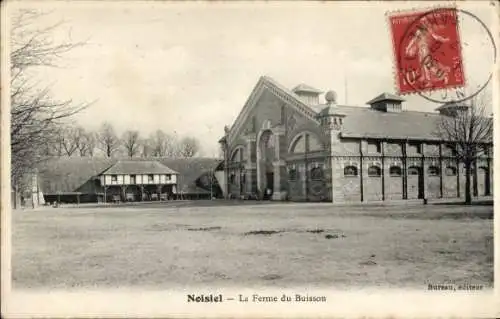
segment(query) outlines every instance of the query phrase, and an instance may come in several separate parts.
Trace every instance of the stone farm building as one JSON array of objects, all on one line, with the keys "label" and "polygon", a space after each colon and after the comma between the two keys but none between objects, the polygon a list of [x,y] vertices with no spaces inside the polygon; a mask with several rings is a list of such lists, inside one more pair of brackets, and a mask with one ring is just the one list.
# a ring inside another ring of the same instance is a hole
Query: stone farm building
[{"label": "stone farm building", "polygon": [[[449,148],[436,135],[437,121],[456,106],[446,105],[438,108],[436,112],[421,112],[405,110],[402,97],[384,93],[367,102],[369,107],[338,105],[334,91],[325,94],[326,105],[320,103],[321,91],[303,84],[290,90],[268,77],[261,77],[232,126],[225,129],[225,136],[219,141],[225,152],[225,176],[223,190],[235,197],[256,195],[264,198],[267,193],[274,200],[360,202],[463,197],[465,185],[465,168],[456,159]],[[472,192],[474,196],[492,195],[493,183],[492,143],[487,143],[483,145],[484,153],[473,169]]]},{"label": "stone farm building", "polygon": [[[215,196],[221,196],[221,190],[213,177],[213,171],[221,160],[206,158],[172,159],[173,158],[129,159],[89,158],[78,157],[70,158],[61,157],[51,159],[40,166],[38,170],[38,184],[44,200],[49,203],[57,202],[68,203],[103,202],[106,197],[106,202],[121,201],[140,201],[182,199],[193,199],[210,198],[211,194]],[[210,180],[214,181],[214,185],[210,187]]]}]

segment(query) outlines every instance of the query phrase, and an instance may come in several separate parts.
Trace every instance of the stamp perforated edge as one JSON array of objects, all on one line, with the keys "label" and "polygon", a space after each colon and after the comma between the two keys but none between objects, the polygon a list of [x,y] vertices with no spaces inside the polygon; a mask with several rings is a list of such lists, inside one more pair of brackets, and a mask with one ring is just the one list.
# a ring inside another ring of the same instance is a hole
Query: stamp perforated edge
[{"label": "stamp perforated edge", "polygon": [[460,58],[462,63],[462,68],[463,84],[458,84],[453,86],[449,86],[445,88],[430,88],[402,93],[399,87],[398,79],[399,73],[397,69],[398,54],[395,49],[395,40],[392,34],[392,28],[390,18],[394,16],[419,13],[424,15],[424,13],[441,9],[454,9],[458,13],[460,10],[455,2],[448,3],[443,3],[426,7],[417,7],[402,9],[390,10],[385,13],[385,19],[387,24],[392,45],[392,72],[394,89],[397,94],[403,96],[420,95],[426,92],[431,92],[441,90],[451,90],[463,87],[466,87],[467,83],[465,68],[465,64],[463,60],[463,54],[462,39],[459,26],[460,21],[457,13],[456,31],[459,37]]}]

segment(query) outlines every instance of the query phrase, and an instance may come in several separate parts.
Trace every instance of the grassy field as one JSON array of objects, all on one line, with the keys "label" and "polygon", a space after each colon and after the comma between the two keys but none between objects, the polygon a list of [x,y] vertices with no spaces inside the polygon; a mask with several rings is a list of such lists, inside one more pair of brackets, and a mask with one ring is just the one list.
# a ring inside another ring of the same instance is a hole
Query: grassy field
[{"label": "grassy field", "polygon": [[356,286],[407,287],[423,288],[428,283],[469,283],[489,286],[493,285],[493,233],[492,206],[378,206],[333,207],[327,204],[303,204],[224,206],[208,205],[204,207],[183,204],[179,206],[147,206],[105,208],[51,208],[35,211],[15,211],[12,216],[13,256],[13,288],[112,288],[121,287],[168,288],[198,285],[207,286],[268,286],[283,287],[298,286],[343,288]]}]

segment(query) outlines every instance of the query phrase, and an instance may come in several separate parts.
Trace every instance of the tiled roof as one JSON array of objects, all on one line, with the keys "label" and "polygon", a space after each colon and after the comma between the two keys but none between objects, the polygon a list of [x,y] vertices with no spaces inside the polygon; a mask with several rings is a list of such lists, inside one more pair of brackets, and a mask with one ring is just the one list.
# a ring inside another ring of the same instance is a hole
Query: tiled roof
[{"label": "tiled roof", "polygon": [[385,112],[376,110],[366,107],[338,106],[339,110],[346,115],[343,121],[342,136],[382,138],[409,139],[425,139],[438,140],[436,132],[437,124],[442,115],[435,113],[409,111],[395,112]]},{"label": "tiled roof", "polygon": [[[74,157],[74,158],[63,157],[59,158],[55,157],[43,163],[39,166],[40,185],[41,189],[44,194],[54,194],[57,192],[74,192],[90,179],[111,168],[120,161],[118,159]],[[220,163],[220,159],[208,158],[191,158],[187,159],[175,158],[138,158],[122,162],[146,162],[157,161],[163,165],[178,173],[178,187],[186,187],[189,189],[194,189],[196,179],[204,173],[213,169]]]},{"label": "tiled roof", "polygon": [[372,104],[377,102],[386,100],[399,101],[401,102],[405,100],[399,96],[385,92],[379,95],[366,103],[367,104]]},{"label": "tiled roof", "polygon": [[78,157],[70,158],[62,157],[60,158],[54,157],[40,164],[38,168],[39,174],[39,181],[41,189],[45,194],[54,194],[58,192],[74,192],[91,178],[97,175],[108,168],[116,162],[116,160],[105,158],[94,158]]},{"label": "tiled roof", "polygon": [[295,87],[292,91],[295,93],[300,92],[304,92],[320,94],[324,91],[317,89],[305,84],[299,84],[299,85]]},{"label": "tiled roof", "polygon": [[449,102],[444,104],[443,104],[435,109],[437,111],[443,110],[446,109],[455,108],[466,109],[470,107],[464,103]]},{"label": "tiled roof", "polygon": [[157,161],[152,161],[148,160],[142,161],[133,161],[129,160],[127,161],[120,160],[100,174],[106,175],[119,174],[178,174],[177,172]]}]

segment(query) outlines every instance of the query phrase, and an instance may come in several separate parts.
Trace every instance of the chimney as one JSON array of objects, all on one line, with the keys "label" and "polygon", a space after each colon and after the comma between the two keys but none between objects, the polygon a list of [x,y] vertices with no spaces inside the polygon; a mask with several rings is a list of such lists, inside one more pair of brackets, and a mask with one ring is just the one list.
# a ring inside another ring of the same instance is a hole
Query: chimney
[{"label": "chimney", "polygon": [[402,111],[402,102],[405,100],[398,96],[388,93],[383,93],[368,102],[365,104],[369,104],[372,109],[383,112],[393,112],[397,113]]},{"label": "chimney", "polygon": [[312,106],[320,104],[319,101],[319,96],[322,92],[322,91],[309,86],[305,84],[301,84],[297,86],[292,90],[297,96],[298,96],[301,101],[308,105]]}]

